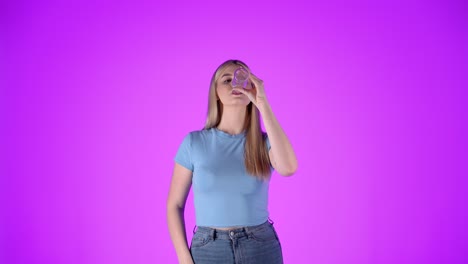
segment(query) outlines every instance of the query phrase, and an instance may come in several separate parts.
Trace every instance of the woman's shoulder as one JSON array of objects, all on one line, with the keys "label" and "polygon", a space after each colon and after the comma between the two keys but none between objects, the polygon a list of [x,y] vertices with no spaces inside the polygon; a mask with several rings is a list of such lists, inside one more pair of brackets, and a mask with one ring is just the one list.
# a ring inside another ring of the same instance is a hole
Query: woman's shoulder
[{"label": "woman's shoulder", "polygon": [[212,129],[202,129],[198,130],[192,130],[187,133],[186,133],[185,137],[187,137],[191,139],[192,141],[195,140],[199,140],[210,136],[214,133],[212,133]]}]

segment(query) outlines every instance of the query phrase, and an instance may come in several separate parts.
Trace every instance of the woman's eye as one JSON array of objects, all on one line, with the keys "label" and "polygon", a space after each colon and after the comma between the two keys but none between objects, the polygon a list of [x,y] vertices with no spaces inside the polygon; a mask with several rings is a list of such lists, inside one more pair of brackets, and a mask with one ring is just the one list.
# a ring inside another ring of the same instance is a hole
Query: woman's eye
[{"label": "woman's eye", "polygon": [[225,79],[223,83],[227,84],[227,83],[231,82],[231,79],[226,79],[226,81]]}]

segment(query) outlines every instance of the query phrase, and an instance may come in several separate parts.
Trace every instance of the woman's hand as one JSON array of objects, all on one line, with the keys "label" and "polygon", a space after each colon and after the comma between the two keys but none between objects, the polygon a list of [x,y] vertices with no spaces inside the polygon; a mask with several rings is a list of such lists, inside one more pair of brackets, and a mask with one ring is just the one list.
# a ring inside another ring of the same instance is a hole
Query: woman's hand
[{"label": "woman's hand", "polygon": [[254,105],[261,111],[266,107],[270,105],[269,104],[266,97],[263,81],[256,76],[252,73],[250,73],[250,80],[252,87],[252,89],[235,88],[232,89],[234,90],[242,93],[247,96]]}]

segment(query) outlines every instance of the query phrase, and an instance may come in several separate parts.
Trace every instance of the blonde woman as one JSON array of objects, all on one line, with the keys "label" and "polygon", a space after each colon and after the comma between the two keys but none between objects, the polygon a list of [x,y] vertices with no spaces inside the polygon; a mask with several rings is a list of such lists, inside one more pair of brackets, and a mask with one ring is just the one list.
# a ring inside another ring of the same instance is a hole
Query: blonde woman
[{"label": "blonde woman", "polygon": [[[298,167],[296,156],[289,140],[275,117],[265,94],[263,82],[250,71],[246,64],[238,60],[228,60],[217,68],[211,80],[209,95],[208,117],[204,129],[187,133],[180,146],[175,157],[175,162],[167,204],[167,218],[170,235],[180,263],[210,264],[249,263],[274,264],[283,262],[281,246],[278,236],[269,217],[268,206],[268,194],[269,180],[273,169],[283,176],[292,176]],[[193,189],[196,223],[192,240],[189,248],[185,231],[184,210],[187,196],[192,185]],[[250,72],[249,80],[246,88],[232,88],[231,82],[235,70],[241,67]],[[260,113],[267,133],[261,131]]]}]

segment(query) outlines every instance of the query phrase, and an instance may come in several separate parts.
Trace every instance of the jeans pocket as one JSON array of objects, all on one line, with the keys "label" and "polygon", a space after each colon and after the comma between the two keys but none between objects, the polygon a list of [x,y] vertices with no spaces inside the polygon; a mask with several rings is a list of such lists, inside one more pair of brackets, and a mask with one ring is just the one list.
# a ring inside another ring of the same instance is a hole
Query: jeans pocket
[{"label": "jeans pocket", "polygon": [[266,242],[271,241],[278,240],[277,234],[271,226],[263,228],[253,231],[250,235],[250,237],[254,240],[261,242]]},{"label": "jeans pocket", "polygon": [[190,247],[192,248],[201,247],[206,245],[213,240],[210,235],[209,233],[196,232],[192,238],[191,245]]}]

